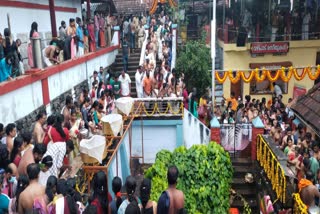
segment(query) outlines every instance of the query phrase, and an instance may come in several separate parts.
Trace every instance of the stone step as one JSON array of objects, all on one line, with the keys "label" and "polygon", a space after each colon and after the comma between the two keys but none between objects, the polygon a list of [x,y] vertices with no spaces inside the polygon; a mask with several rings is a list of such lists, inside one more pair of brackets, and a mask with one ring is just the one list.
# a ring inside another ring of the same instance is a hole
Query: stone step
[{"label": "stone step", "polygon": [[241,166],[234,166],[234,173],[233,177],[236,178],[244,178],[246,174],[246,173],[250,173],[254,174],[253,171],[254,173],[254,169],[253,167]]},{"label": "stone step", "polygon": [[[252,200],[247,200],[247,202],[252,210],[252,212],[250,213],[257,214],[259,213],[259,204],[257,200],[255,199],[250,199]],[[243,211],[244,207],[243,202],[239,199],[238,198],[234,200],[230,207],[234,208],[238,208],[240,211],[240,213],[244,213]]]},{"label": "stone step", "polygon": [[234,166],[252,166],[253,164],[253,163],[250,157],[246,158],[241,158],[237,157],[235,158],[231,158],[232,164]]}]

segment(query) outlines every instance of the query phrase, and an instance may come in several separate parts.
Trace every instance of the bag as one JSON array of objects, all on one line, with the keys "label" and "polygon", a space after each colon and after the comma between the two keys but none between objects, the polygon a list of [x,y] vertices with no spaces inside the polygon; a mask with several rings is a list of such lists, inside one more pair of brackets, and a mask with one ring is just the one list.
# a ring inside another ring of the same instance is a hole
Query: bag
[{"label": "bag", "polygon": [[198,116],[201,117],[205,117],[206,113],[206,110],[204,106],[203,105],[199,106],[199,107],[197,111],[198,111]]},{"label": "bag", "polygon": [[158,201],[157,209],[157,213],[169,213],[170,203],[170,199],[169,195],[167,191],[163,191]]}]

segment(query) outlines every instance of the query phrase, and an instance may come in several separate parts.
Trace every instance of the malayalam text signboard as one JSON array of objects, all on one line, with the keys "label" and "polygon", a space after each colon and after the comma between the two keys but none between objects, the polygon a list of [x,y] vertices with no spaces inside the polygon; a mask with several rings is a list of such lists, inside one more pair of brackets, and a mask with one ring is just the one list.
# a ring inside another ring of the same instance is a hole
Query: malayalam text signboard
[{"label": "malayalam text signboard", "polygon": [[257,43],[251,43],[251,49],[250,47],[251,54],[280,54],[287,53],[289,50],[289,42],[259,42]]}]

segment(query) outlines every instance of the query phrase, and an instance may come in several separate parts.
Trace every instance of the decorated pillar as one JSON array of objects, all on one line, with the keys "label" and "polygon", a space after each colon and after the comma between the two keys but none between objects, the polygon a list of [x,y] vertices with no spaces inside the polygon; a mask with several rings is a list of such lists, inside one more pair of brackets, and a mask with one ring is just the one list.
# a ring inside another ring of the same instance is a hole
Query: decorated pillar
[{"label": "decorated pillar", "polygon": [[256,160],[257,158],[257,136],[260,134],[264,134],[264,125],[261,120],[260,117],[256,117],[252,122],[252,134],[251,151],[251,158],[252,160]]},{"label": "decorated pillar", "polygon": [[49,0],[49,4],[50,16],[51,24],[52,38],[56,38],[57,37],[57,33],[56,20],[55,11],[54,0]]},{"label": "decorated pillar", "polygon": [[211,130],[211,134],[210,141],[214,141],[219,144],[220,144],[221,140],[220,135],[220,124],[217,118],[215,116],[210,122]]}]

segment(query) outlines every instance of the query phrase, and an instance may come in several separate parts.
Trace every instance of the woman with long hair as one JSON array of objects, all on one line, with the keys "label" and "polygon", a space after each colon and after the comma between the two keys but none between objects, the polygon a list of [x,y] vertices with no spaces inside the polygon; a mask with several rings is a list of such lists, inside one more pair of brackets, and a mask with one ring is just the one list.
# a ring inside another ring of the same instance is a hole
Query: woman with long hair
[{"label": "woman with long hair", "polygon": [[11,162],[13,162],[16,166],[17,167],[18,167],[21,159],[21,152],[22,152],[24,148],[24,145],[23,138],[19,136],[15,138],[14,141],[13,149],[10,156],[11,158]]},{"label": "woman with long hair", "polygon": [[[3,41],[4,55],[5,56],[11,55],[12,57],[12,68],[11,77],[15,77],[20,75],[19,66],[19,60],[20,62],[18,51],[17,43],[13,40],[10,29],[9,28],[5,28],[4,31],[5,40]],[[22,42],[19,39],[20,43]]]},{"label": "woman with long hair", "polygon": [[33,54],[33,50],[31,49],[33,49],[31,39],[33,38],[37,38],[39,37],[38,28],[38,24],[35,22],[33,22],[31,26],[31,30],[30,31],[28,45],[27,49],[28,57],[28,66],[29,64],[30,68],[33,68],[34,66]]},{"label": "woman with long hair", "polygon": [[151,188],[151,180],[146,178],[142,181],[140,188],[140,197],[142,205],[141,213],[144,214],[156,214],[157,212],[157,203],[153,201],[150,200]]},{"label": "woman with long hair", "polygon": [[108,196],[108,192],[107,177],[105,173],[106,172],[100,171],[94,175],[93,182],[93,193],[90,204],[96,206],[97,208],[97,214],[107,214],[111,213],[111,212],[107,196]]},{"label": "woman with long hair", "polygon": [[6,54],[5,58],[1,59],[0,62],[0,83],[9,80],[13,80],[12,75],[12,70],[13,60],[13,56],[11,53],[7,55]]},{"label": "woman with long hair", "polygon": [[9,214],[18,214],[18,209],[19,197],[20,195],[25,189],[29,184],[29,180],[28,176],[24,175],[20,175],[18,181],[17,188],[15,193],[15,197],[14,198],[10,200],[9,207],[8,212],[9,210]]},{"label": "woman with long hair", "polygon": [[51,128],[49,129],[48,134],[48,135],[50,139],[53,143],[60,142],[65,142],[70,139],[69,132],[67,128],[63,128],[62,123],[63,125],[64,120],[64,116],[62,114],[58,114],[56,117],[55,122]]},{"label": "woman with long hair", "polygon": [[75,193],[76,193],[71,185],[66,180],[62,179],[61,179],[57,181],[56,194],[57,192],[57,194],[52,201],[48,206],[48,213],[51,214],[59,213],[74,214],[80,213],[77,207],[76,200],[77,198]]},{"label": "woman with long hair", "polygon": [[125,214],[126,209],[130,203],[136,203],[140,206],[141,205],[139,200],[135,195],[136,185],[136,181],[134,177],[132,176],[128,176],[126,179],[126,183],[125,183],[127,195],[127,199],[123,200],[123,201],[118,210],[118,214]]},{"label": "woman with long hair", "polygon": [[121,178],[116,176],[116,177],[113,178],[112,183],[112,191],[114,192],[115,196],[115,197],[110,204],[111,212],[111,214],[117,214],[117,212],[123,200],[123,199],[121,195],[122,182]]}]

